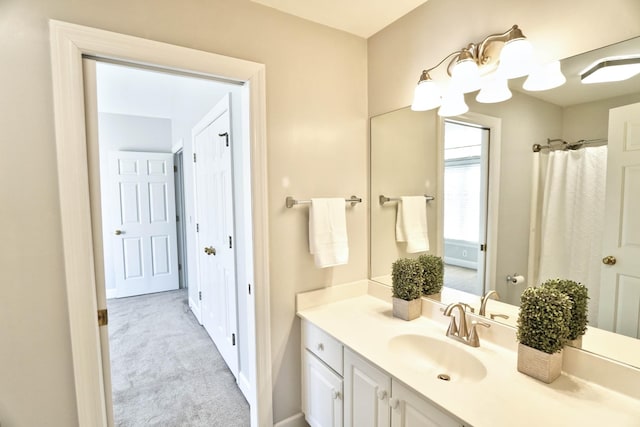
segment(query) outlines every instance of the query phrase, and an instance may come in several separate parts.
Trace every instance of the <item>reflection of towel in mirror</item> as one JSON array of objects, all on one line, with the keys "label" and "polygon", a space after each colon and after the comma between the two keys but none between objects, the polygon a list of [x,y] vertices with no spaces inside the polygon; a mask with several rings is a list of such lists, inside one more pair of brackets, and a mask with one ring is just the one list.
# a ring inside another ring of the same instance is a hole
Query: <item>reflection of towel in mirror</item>
[{"label": "reflection of towel in mirror", "polygon": [[314,255],[315,264],[318,268],[322,268],[345,264],[348,262],[348,241],[346,224],[345,199],[335,198],[316,198],[311,200],[311,206],[309,212],[309,235],[310,253]]},{"label": "reflection of towel in mirror", "polygon": [[425,252],[429,250],[429,244],[427,224],[426,203],[425,197],[421,196],[412,196],[410,197],[402,197],[397,209],[396,234],[396,240],[399,242],[407,242],[407,247],[406,251],[410,253]]}]

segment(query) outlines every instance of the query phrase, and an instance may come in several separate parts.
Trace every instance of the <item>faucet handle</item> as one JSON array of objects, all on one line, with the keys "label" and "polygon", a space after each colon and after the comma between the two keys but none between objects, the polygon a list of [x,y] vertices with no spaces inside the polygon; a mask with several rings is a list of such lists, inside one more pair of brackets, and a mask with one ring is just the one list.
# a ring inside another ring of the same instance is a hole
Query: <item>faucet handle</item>
[{"label": "faucet handle", "polygon": [[508,315],[497,313],[491,313],[490,316],[491,319],[494,320],[496,319],[494,318],[501,318],[508,319],[509,317]]},{"label": "faucet handle", "polygon": [[479,338],[476,330],[476,326],[478,325],[483,326],[489,328],[491,327],[491,325],[485,322],[479,321],[474,320],[473,322],[472,320],[467,340],[471,346],[475,347],[479,347],[480,346],[479,342]]}]

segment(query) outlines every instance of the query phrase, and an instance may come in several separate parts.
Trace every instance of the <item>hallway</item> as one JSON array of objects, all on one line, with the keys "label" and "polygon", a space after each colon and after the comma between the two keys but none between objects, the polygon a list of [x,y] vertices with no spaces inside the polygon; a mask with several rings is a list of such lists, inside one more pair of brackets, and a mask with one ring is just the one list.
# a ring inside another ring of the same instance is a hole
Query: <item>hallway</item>
[{"label": "hallway", "polygon": [[108,300],[113,400],[115,425],[122,427],[155,426],[219,426],[232,427],[249,426],[249,406],[240,391],[233,376],[204,329],[196,320],[188,306],[186,289],[127,298]]}]

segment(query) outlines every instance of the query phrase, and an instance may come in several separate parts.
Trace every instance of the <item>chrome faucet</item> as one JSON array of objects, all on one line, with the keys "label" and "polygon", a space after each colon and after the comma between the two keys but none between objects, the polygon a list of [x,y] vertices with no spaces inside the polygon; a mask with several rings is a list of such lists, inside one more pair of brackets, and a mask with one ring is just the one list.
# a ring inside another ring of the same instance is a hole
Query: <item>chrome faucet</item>
[{"label": "chrome faucet", "polygon": [[[451,321],[446,333],[447,337],[452,338],[465,344],[474,347],[479,347],[479,340],[476,329],[477,325],[479,325],[489,328],[490,324],[473,320],[469,329],[467,325],[465,309],[466,304],[460,303],[452,303],[447,306],[444,311],[444,315],[451,317]],[[458,323],[456,323],[456,318],[452,314],[454,308],[458,309],[459,316]]]},{"label": "chrome faucet", "polygon": [[484,294],[486,295],[481,297],[481,303],[479,313],[479,315],[484,316],[486,315],[486,306],[488,301],[492,295],[493,295],[496,300],[500,300],[500,297],[496,290],[491,290]]}]

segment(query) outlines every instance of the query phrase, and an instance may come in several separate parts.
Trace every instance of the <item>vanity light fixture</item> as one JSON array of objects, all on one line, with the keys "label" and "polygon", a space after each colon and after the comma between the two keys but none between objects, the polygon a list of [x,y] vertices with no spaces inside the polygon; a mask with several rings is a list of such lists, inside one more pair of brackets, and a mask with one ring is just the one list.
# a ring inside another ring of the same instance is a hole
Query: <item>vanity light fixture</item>
[{"label": "vanity light fixture", "polygon": [[613,57],[600,59],[592,64],[580,73],[582,83],[587,84],[609,82],[614,82],[626,80],[640,73],[640,56],[627,56],[623,57]]},{"label": "vanity light fixture", "polygon": [[[467,47],[448,55],[433,67],[423,70],[414,92],[414,97],[411,109],[415,111],[424,111],[440,107],[438,114],[445,117],[462,114],[468,110],[463,94],[480,90],[476,98],[477,102],[490,103],[502,102],[512,96],[507,84],[508,79],[526,76],[534,69],[533,56],[533,48],[516,24],[504,33],[487,36],[481,43],[470,43]],[[535,77],[531,74],[523,86],[527,90],[546,90],[561,85],[566,81],[558,64],[536,69]],[[447,73],[451,78],[446,93],[442,96],[442,89],[428,74],[442,65],[448,60]]]}]

